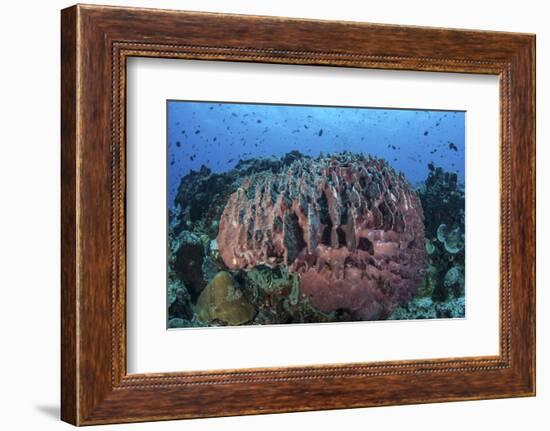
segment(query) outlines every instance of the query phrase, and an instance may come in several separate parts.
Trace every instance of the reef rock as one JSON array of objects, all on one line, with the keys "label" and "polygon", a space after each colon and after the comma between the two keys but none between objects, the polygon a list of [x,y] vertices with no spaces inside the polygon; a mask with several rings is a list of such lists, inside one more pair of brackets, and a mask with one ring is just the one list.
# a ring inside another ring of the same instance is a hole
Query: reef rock
[{"label": "reef rock", "polygon": [[226,266],[231,270],[252,268],[258,265],[283,266],[300,276],[301,295],[306,295],[314,306],[324,312],[346,310],[356,319],[367,320],[386,318],[397,305],[405,303],[413,296],[424,271],[424,231],[422,207],[419,199],[402,174],[398,174],[382,160],[349,153],[340,153],[335,155],[296,159],[286,168],[276,173],[267,171],[249,175],[237,190],[231,194],[221,216],[217,241],[220,254]]},{"label": "reef rock", "polygon": [[248,322],[253,318],[256,312],[253,306],[243,295],[239,289],[235,284],[230,274],[225,271],[220,271],[202,292],[197,301],[198,318],[203,322],[209,322],[216,321],[223,324],[238,325]]},{"label": "reef rock", "polygon": [[205,286],[201,267],[204,259],[204,247],[200,238],[196,235],[187,231],[182,231],[176,241],[173,266],[178,278],[184,283],[192,297],[195,298],[202,290]]},{"label": "reef rock", "polygon": [[191,305],[191,298],[185,286],[181,280],[169,276],[168,283],[168,290],[167,294],[169,315],[172,317],[185,318],[189,318],[193,316],[193,311]]}]

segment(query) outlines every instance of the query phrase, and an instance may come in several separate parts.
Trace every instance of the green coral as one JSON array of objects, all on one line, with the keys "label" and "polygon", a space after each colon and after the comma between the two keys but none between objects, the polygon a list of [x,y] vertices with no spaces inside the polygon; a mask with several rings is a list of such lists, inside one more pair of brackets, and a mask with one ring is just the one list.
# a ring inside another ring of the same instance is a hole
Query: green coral
[{"label": "green coral", "polygon": [[173,279],[168,281],[168,307],[173,306],[176,301],[185,299],[188,294],[186,288],[184,284],[181,280],[177,279]]},{"label": "green coral", "polygon": [[247,276],[251,283],[255,288],[254,296],[257,297],[260,289],[271,293],[282,290],[284,287],[292,286],[297,283],[299,284],[299,280],[297,275],[289,272],[286,268],[280,268],[274,269],[264,266],[258,266],[247,272]]},{"label": "green coral", "polygon": [[435,246],[432,241],[428,240],[430,239],[425,238],[425,250],[428,255],[432,255],[435,251],[436,250]]},{"label": "green coral", "polygon": [[462,231],[459,227],[450,228],[445,224],[441,224],[437,230],[437,238],[444,246],[446,251],[451,254],[455,254],[462,250],[464,246],[464,237]]},{"label": "green coral", "polygon": [[253,318],[256,312],[254,307],[243,294],[238,287],[229,273],[225,271],[220,271],[211,281],[201,293],[197,301],[196,308],[198,318],[203,322],[220,322],[221,324],[238,325],[248,322]]},{"label": "green coral", "polygon": [[297,305],[300,299],[300,285],[299,281],[297,277],[293,278],[293,283],[291,292],[289,296],[289,301],[292,306]]},{"label": "green coral", "polygon": [[437,283],[437,274],[438,272],[436,267],[432,264],[428,264],[425,277],[421,281],[419,285],[416,297],[431,297]]},{"label": "green coral", "polygon": [[439,318],[465,318],[465,299],[462,295],[462,297],[454,298],[448,301],[440,303],[436,305],[437,314]]},{"label": "green coral", "polygon": [[437,314],[432,299],[428,297],[422,298],[415,298],[406,304],[393,310],[392,314],[389,317],[390,320],[405,320],[428,319],[436,318]]},{"label": "green coral", "polygon": [[422,319],[445,318],[463,318],[465,315],[465,304],[464,297],[456,298],[443,302],[437,302],[428,297],[422,298],[415,298],[408,303],[395,309],[390,316],[389,319],[398,320],[415,320]]},{"label": "green coral", "polygon": [[169,319],[175,318],[188,319],[192,318],[194,313],[192,307],[191,297],[184,283],[169,273],[167,295],[167,306]]},{"label": "green coral", "polygon": [[172,318],[168,321],[168,328],[171,329],[185,328],[198,327],[204,327],[208,325],[200,321],[196,315],[192,315],[194,316],[190,319]]},{"label": "green coral", "polygon": [[461,269],[457,266],[453,266],[453,267],[449,269],[445,275],[443,282],[447,289],[453,289],[455,296],[459,296],[464,294],[464,285],[465,283],[464,276]]}]

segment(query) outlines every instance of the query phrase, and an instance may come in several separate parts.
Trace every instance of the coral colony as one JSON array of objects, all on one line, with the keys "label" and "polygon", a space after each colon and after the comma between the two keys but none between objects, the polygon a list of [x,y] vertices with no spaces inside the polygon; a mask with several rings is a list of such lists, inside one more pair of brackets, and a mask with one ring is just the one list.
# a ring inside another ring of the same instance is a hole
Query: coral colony
[{"label": "coral colony", "polygon": [[464,317],[464,191],[456,172],[449,172],[428,162],[426,179],[413,188],[403,172],[398,172],[384,159],[364,152],[336,151],[311,156],[292,149],[278,157],[251,157],[238,160],[232,169],[215,172],[204,164],[198,171],[191,169],[181,177],[169,212],[168,293],[168,327],[173,328],[258,324],[307,323]]}]

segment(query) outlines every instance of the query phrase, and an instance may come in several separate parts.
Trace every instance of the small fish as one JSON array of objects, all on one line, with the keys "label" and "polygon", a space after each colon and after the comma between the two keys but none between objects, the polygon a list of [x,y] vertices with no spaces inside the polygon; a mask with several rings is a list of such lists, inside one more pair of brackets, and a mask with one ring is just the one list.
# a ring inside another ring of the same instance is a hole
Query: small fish
[{"label": "small fish", "polygon": [[320,129],[318,133],[318,135],[319,137],[323,135],[323,129]]},{"label": "small fish", "polygon": [[259,118],[257,121],[257,123],[261,123],[262,122]]},{"label": "small fish", "polygon": [[181,147],[181,142],[180,141],[176,141],[176,145],[178,148]]},{"label": "small fish", "polygon": [[427,131],[425,131],[424,134],[424,136],[427,136],[429,132]]},{"label": "small fish", "polygon": [[449,149],[453,150],[457,152],[458,152],[458,147],[453,143],[449,141],[448,144],[449,142]]},{"label": "small fish", "polygon": [[232,113],[233,118],[234,117],[238,117],[239,116],[235,113]]},{"label": "small fish", "polygon": [[199,134],[200,132],[200,130],[196,130],[195,133],[195,134]]}]

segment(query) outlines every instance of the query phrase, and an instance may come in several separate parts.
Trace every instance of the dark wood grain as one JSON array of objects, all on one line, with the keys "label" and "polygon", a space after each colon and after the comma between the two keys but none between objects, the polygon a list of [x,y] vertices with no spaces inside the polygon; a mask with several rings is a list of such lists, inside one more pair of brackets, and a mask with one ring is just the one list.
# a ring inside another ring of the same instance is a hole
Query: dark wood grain
[{"label": "dark wood grain", "polygon": [[[535,41],[534,35],[367,24],[76,5],[62,12],[62,419],[76,425],[386,405],[534,395],[535,389],[535,207],[534,79]],[[351,67],[493,74],[501,78],[501,208],[500,355],[493,357],[442,358],[432,360],[257,369],[126,375],[125,338],[125,189],[125,140],[126,58],[136,56]]]},{"label": "dark wood grain", "polygon": [[78,423],[77,368],[77,310],[76,287],[76,148],[76,96],[77,78],[76,67],[77,60],[76,41],[76,8],[67,9],[62,15],[61,28],[61,206],[61,253],[62,257],[61,276],[62,289],[61,294],[61,312],[62,316],[61,335],[61,417],[66,421],[73,423]]}]

